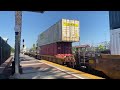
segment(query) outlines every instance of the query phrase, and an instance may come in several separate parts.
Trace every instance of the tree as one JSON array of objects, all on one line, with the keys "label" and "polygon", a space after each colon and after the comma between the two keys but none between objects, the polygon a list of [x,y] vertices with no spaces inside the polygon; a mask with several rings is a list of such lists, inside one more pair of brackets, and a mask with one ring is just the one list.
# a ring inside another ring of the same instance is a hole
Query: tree
[{"label": "tree", "polygon": [[75,48],[73,46],[72,48],[72,52],[74,53],[75,52]]},{"label": "tree", "polygon": [[36,49],[36,45],[34,43],[31,49],[33,51],[37,50]]},{"label": "tree", "polygon": [[35,50],[35,45],[34,43],[32,49]]},{"label": "tree", "polygon": [[101,51],[105,50],[105,46],[101,45],[100,46],[99,44],[98,49]]},{"label": "tree", "polygon": [[15,49],[11,47],[11,52],[14,53],[15,51]]},{"label": "tree", "polygon": [[33,48],[35,48],[35,44],[33,44]]}]

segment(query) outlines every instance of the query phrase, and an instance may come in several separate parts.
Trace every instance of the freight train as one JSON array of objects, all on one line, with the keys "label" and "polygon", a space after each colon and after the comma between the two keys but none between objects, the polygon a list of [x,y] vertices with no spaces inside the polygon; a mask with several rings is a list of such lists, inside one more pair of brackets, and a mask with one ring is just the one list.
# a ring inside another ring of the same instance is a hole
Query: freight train
[{"label": "freight train", "polygon": [[67,66],[74,67],[75,63],[74,55],[72,53],[72,42],[79,42],[80,37],[79,36],[79,21],[77,20],[62,19],[56,23],[45,31],[38,36],[37,45],[37,47],[36,51],[32,51],[28,53],[25,53],[31,56],[35,57],[39,59],[45,59],[62,65],[65,64],[67,64]]},{"label": "freight train", "polygon": [[6,61],[4,60],[6,60],[10,57],[11,51],[11,47],[8,43],[7,45],[7,42],[0,37],[0,65]]},{"label": "freight train", "polygon": [[[81,62],[83,58],[84,61],[85,59],[84,63],[78,63],[80,64],[84,64],[87,68],[87,70],[91,70],[93,69],[92,73],[93,72],[94,74],[94,71],[99,71],[95,74],[99,75],[98,74],[100,71],[100,74],[105,76],[106,77],[107,75],[107,78],[116,79],[120,79],[120,55],[112,55],[110,54],[110,50],[104,50],[106,51],[101,51],[97,52],[93,51],[89,51],[81,52],[84,54],[82,54],[78,52],[74,55],[76,55],[76,61],[80,60]],[[82,47],[78,46],[80,47],[76,47],[77,49],[81,48],[88,49],[86,48],[90,46],[88,46]]]},{"label": "freight train", "polygon": [[74,55],[72,52],[72,42],[79,42],[80,38],[79,33],[80,28],[79,27],[79,22],[78,20],[74,20],[62,19],[42,33],[38,36],[37,45],[36,50],[24,53],[30,56],[32,56],[38,59],[44,59],[53,62],[63,65],[66,65],[73,68],[78,67],[80,67],[80,65],[85,66],[88,68],[86,69],[91,69],[91,68],[96,70],[101,71],[111,78],[116,79],[120,79],[120,56],[113,55],[107,54],[97,54],[92,52],[91,55],[82,54],[78,52],[77,51]]}]

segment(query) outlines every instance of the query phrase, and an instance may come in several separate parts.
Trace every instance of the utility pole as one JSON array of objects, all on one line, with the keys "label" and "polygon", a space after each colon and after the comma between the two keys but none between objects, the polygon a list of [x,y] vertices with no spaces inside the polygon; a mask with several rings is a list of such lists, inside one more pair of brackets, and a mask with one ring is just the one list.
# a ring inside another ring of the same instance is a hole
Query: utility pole
[{"label": "utility pole", "polygon": [[22,19],[22,11],[15,11],[15,56],[14,54],[15,67],[14,66],[15,69],[14,78],[19,78],[19,67],[20,63],[19,58],[20,60],[19,56],[20,52],[20,47],[21,33]]},{"label": "utility pole", "polygon": [[[22,11],[15,11],[15,29],[14,27],[15,31],[15,48],[14,61],[15,62],[14,66],[15,72],[13,76],[15,78],[19,78],[19,72],[20,60],[20,56],[19,58],[20,52],[20,46],[21,42],[20,44],[21,38],[21,34],[22,20]],[[42,13],[45,11],[35,11],[34,12]]]}]

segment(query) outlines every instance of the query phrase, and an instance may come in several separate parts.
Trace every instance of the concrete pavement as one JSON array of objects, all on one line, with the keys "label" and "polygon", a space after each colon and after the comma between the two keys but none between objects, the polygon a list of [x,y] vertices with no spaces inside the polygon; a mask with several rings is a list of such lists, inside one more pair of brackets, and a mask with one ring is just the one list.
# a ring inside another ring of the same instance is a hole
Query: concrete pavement
[{"label": "concrete pavement", "polygon": [[25,55],[21,55],[21,65],[23,69],[23,74],[20,75],[20,78],[23,79],[67,79],[65,78],[73,79],[77,79],[77,77],[75,77],[62,71],[57,69],[54,67],[48,65],[42,62],[38,61],[38,60],[31,57]]},{"label": "concrete pavement", "polygon": [[73,70],[67,67],[56,64],[48,61],[42,60],[38,60],[33,58],[26,55],[22,55],[22,54],[20,55],[21,59],[21,63],[20,63],[23,69],[23,74],[20,74],[20,79],[89,79],[93,78],[96,79],[94,78],[99,79],[97,78],[101,79],[102,79],[102,78],[95,76],[91,75],[91,76],[83,72],[78,71],[76,72],[73,68]]}]

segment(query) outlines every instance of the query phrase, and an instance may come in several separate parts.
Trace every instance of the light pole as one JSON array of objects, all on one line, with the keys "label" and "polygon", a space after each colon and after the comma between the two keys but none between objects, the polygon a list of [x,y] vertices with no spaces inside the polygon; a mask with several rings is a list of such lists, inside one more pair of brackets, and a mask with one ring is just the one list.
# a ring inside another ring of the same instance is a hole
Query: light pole
[{"label": "light pole", "polygon": [[20,63],[19,58],[20,60],[19,56],[20,52],[20,42],[21,38],[20,40],[21,36],[21,31],[22,17],[22,11],[16,11],[15,14],[15,29],[14,27],[15,31],[15,49],[14,60],[15,64],[14,62],[15,65],[14,70],[15,68],[15,72],[13,76],[15,77],[13,78],[19,78],[19,67]]},{"label": "light pole", "polygon": [[[22,20],[22,11],[15,11],[15,48],[14,61],[15,62],[14,65],[15,72],[13,76],[15,78],[19,78],[19,72],[20,58],[19,56],[20,52],[20,48],[21,34]],[[45,11],[35,11],[34,12],[42,13]]]},{"label": "light pole", "polygon": [[19,37],[19,32],[15,32],[15,55],[14,60],[15,58],[14,62],[15,60],[15,78],[19,73],[19,39],[18,41]]}]

